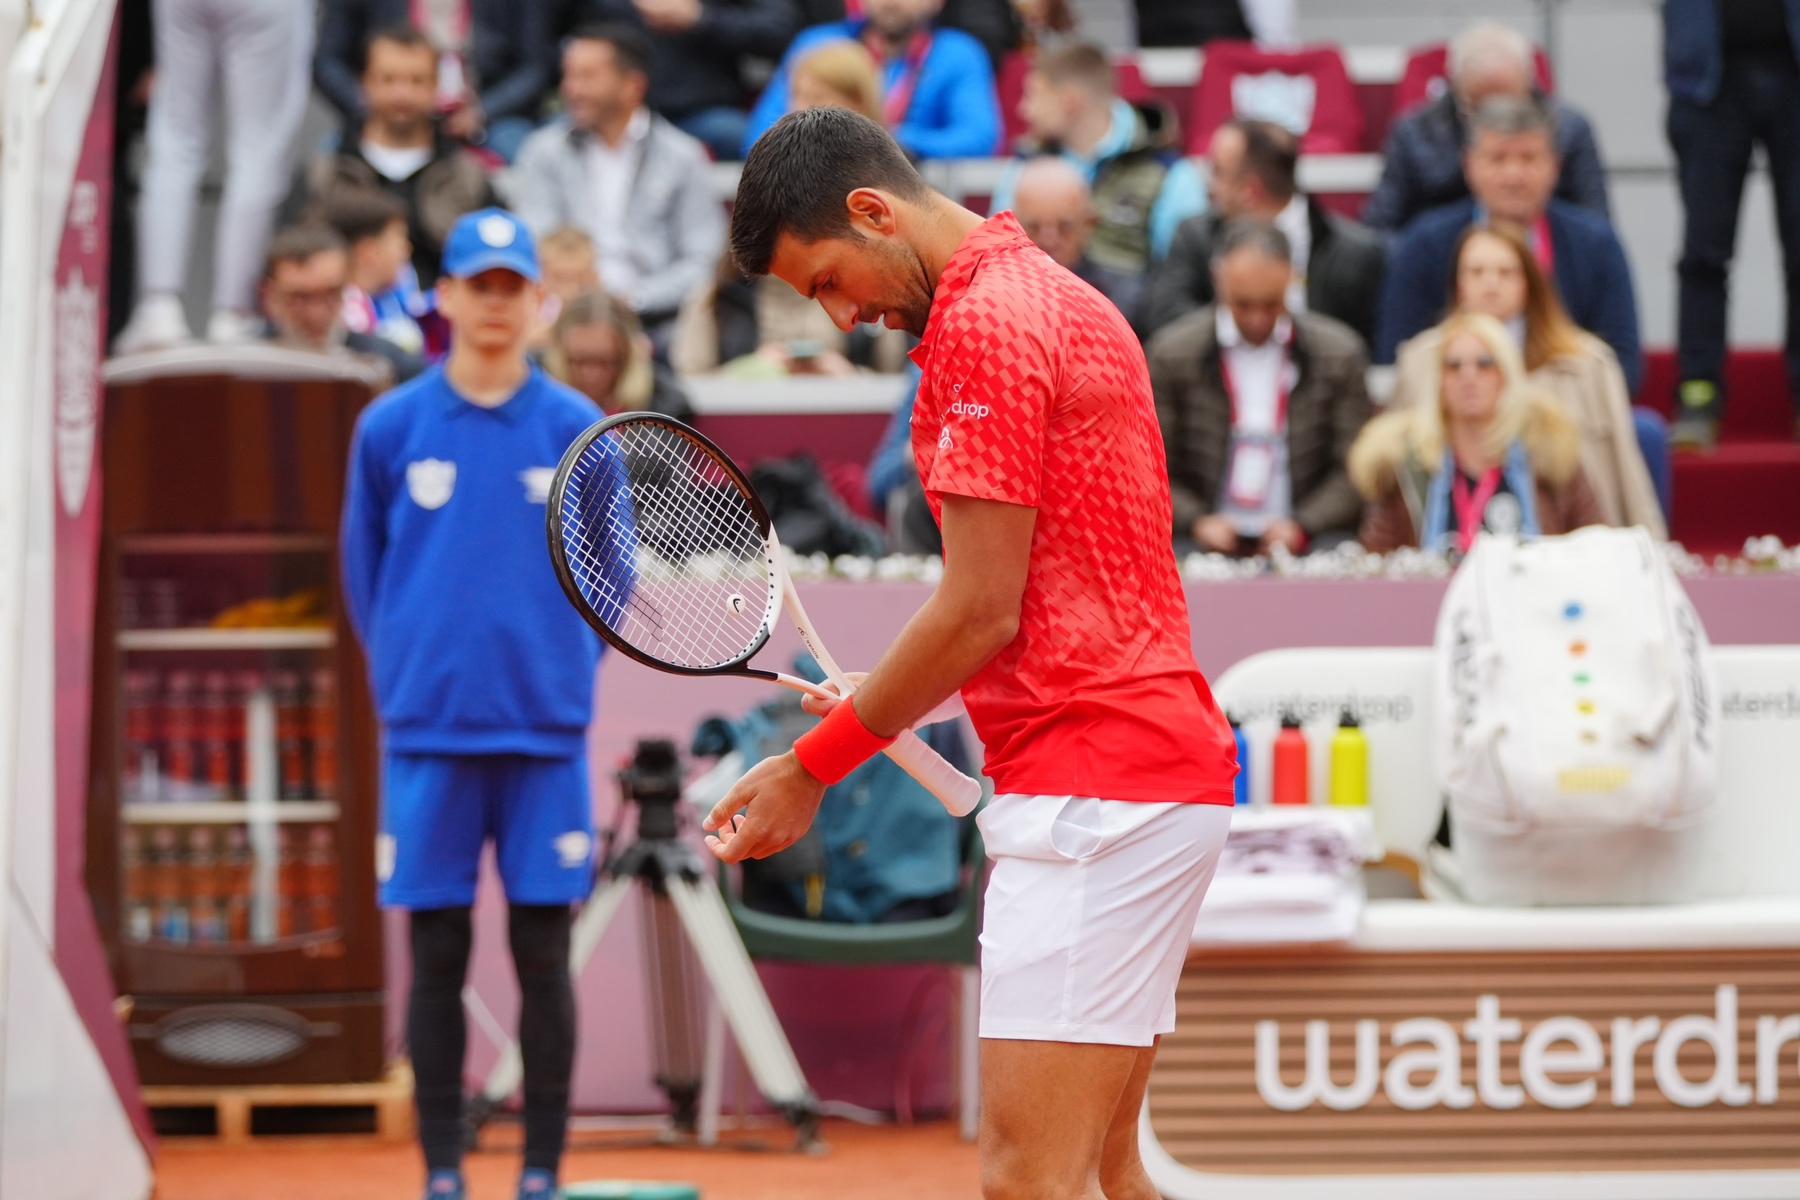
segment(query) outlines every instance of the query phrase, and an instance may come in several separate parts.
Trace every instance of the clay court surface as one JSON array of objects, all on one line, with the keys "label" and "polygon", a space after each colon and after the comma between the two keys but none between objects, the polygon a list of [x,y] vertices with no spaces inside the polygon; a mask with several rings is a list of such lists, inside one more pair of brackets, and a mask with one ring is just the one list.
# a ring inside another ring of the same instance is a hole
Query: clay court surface
[{"label": "clay court surface", "polygon": [[[767,1151],[602,1148],[621,1141],[616,1135],[574,1133],[563,1173],[565,1183],[599,1179],[679,1180],[697,1184],[706,1200],[978,1200],[977,1151],[958,1137],[952,1121],[901,1128],[869,1128],[833,1121],[824,1130],[829,1152],[818,1156],[792,1153],[786,1136],[773,1128],[757,1138],[779,1148]],[[411,1145],[386,1145],[367,1137],[267,1139],[243,1148],[225,1148],[205,1139],[165,1139],[159,1144],[155,1200],[418,1200],[423,1178],[417,1150]],[[511,1200],[518,1170],[517,1134],[503,1130],[483,1140],[496,1148],[473,1155],[466,1164],[471,1200]]]}]

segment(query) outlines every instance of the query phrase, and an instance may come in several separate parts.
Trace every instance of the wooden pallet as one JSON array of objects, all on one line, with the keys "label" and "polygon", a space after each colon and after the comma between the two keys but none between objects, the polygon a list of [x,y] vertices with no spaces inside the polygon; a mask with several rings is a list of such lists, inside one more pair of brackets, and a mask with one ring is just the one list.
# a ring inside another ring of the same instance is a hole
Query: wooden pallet
[{"label": "wooden pallet", "polygon": [[148,1108],[211,1107],[215,1110],[218,1141],[227,1145],[241,1145],[251,1141],[251,1114],[256,1108],[365,1106],[375,1109],[377,1138],[386,1142],[409,1141],[413,1134],[413,1074],[409,1063],[401,1059],[392,1064],[381,1081],[343,1084],[185,1085],[144,1086],[140,1093]]}]

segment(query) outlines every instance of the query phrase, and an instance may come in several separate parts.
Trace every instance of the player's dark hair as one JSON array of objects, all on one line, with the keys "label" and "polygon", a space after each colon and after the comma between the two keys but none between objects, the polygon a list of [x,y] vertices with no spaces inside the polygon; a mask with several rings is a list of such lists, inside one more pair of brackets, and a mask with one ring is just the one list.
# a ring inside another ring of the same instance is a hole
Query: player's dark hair
[{"label": "player's dark hair", "polygon": [[365,69],[374,46],[378,43],[387,43],[411,49],[423,50],[432,56],[434,73],[437,67],[437,50],[428,37],[414,26],[407,23],[396,23],[377,28],[369,35],[364,44],[363,65]]},{"label": "player's dark hair", "polygon": [[1104,50],[1092,43],[1075,43],[1042,53],[1032,65],[1032,70],[1047,82],[1058,85],[1076,84],[1095,96],[1113,96],[1116,86],[1114,69]]},{"label": "player's dark hair", "polygon": [[264,279],[272,279],[280,265],[290,263],[302,263],[320,254],[330,252],[347,252],[346,241],[336,230],[327,225],[309,222],[282,230],[271,239],[265,256]]},{"label": "player's dark hair", "polygon": [[395,222],[407,220],[407,210],[401,201],[390,193],[373,187],[348,187],[334,192],[325,204],[320,215],[325,223],[337,232],[348,245],[352,246],[367,239],[379,237]]},{"label": "player's dark hair", "polygon": [[1249,249],[1280,262],[1292,264],[1291,242],[1287,235],[1271,222],[1257,218],[1244,217],[1235,219],[1226,224],[1214,243],[1211,260],[1215,266],[1222,263],[1236,251]]},{"label": "player's dark hair", "polygon": [[646,35],[640,30],[630,25],[614,22],[586,23],[576,28],[568,37],[567,42],[598,41],[610,46],[619,65],[626,70],[648,77],[651,72],[653,49]]},{"label": "player's dark hair", "polygon": [[767,275],[777,241],[784,232],[808,243],[851,233],[846,197],[859,187],[877,189],[909,201],[922,201],[931,190],[890,134],[879,123],[844,108],[824,107],[794,112],[780,119],[754,144],[742,169],[731,222],[731,251],[740,271],[753,278]]},{"label": "player's dark hair", "polygon": [[1292,132],[1279,124],[1264,120],[1234,119],[1225,123],[1227,127],[1237,130],[1244,139],[1243,170],[1259,181],[1272,198],[1283,201],[1291,199],[1297,192],[1297,166],[1299,154],[1299,141]]}]

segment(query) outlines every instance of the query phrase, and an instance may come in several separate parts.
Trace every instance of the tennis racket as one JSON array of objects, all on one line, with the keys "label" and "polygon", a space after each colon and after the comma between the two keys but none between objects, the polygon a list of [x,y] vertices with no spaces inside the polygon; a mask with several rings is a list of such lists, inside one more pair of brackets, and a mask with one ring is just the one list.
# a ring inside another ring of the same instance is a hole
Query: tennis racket
[{"label": "tennis racket", "polygon": [[[825,699],[830,693],[797,677],[749,666],[749,660],[766,644],[785,608],[806,647],[844,697],[854,690],[809,621],[784,564],[782,551],[767,511],[743,473],[715,444],[690,427],[661,415],[639,412],[607,417],[584,432],[562,456],[549,493],[547,528],[550,553],[560,584],[572,604],[609,645],[646,666],[680,675],[746,677],[775,682]],[[908,729],[885,750],[890,757],[960,817],[974,810],[982,791]]]}]

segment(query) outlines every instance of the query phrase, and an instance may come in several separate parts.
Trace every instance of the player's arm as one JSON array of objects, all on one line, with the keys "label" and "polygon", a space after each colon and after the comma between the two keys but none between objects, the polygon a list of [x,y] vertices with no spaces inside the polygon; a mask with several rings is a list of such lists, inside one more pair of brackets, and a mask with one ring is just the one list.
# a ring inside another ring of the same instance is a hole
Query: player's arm
[{"label": "player's arm", "polygon": [[1036,508],[947,494],[941,500],[946,573],[924,606],[912,617],[855,695],[856,714],[869,731],[887,738],[909,728],[954,693],[1017,635],[1037,512]]},{"label": "player's arm", "polygon": [[[941,513],[946,567],[942,580],[856,692],[856,716],[869,731],[885,737],[910,727],[958,689],[1017,635],[1037,513],[1033,507],[945,494]],[[825,788],[790,752],[758,763],[715,805],[704,826],[719,835],[708,842],[719,857],[730,863],[770,855],[797,841],[811,823]],[[821,714],[829,708],[809,700],[806,707]]]}]

